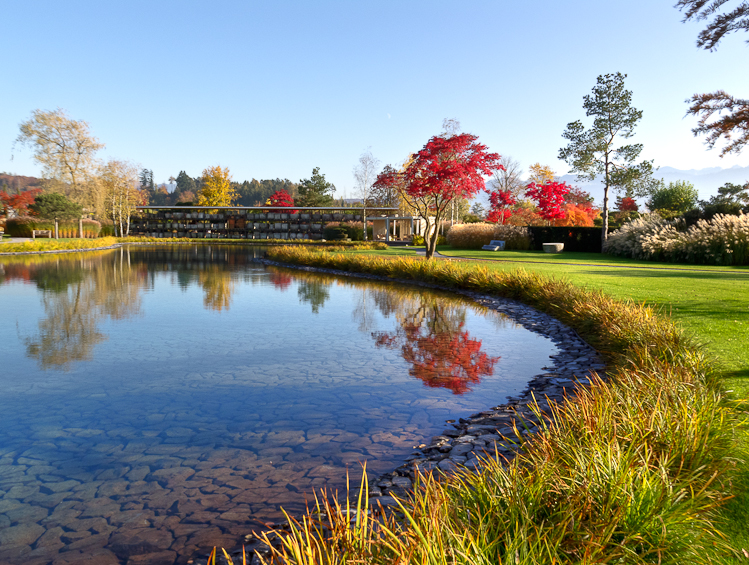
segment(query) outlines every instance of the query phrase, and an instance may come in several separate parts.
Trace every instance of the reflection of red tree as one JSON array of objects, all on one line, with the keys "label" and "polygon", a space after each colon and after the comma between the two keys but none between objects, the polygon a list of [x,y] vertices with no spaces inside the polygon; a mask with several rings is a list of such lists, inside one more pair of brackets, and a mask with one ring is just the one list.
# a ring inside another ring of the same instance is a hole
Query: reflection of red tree
[{"label": "reflection of red tree", "polygon": [[479,384],[481,377],[490,376],[499,357],[491,357],[481,350],[481,340],[470,339],[468,331],[461,331],[464,323],[460,323],[455,331],[445,330],[432,332],[427,328],[413,324],[404,324],[401,331],[391,334],[384,332],[373,333],[378,347],[394,348],[401,344],[403,358],[412,365],[409,374],[423,381],[427,387],[450,389],[454,394],[462,394],[470,390],[470,385]]},{"label": "reflection of red tree", "polygon": [[278,289],[283,291],[287,289],[291,284],[292,280],[292,276],[285,273],[275,272],[271,272],[269,278],[274,287]]},{"label": "reflection of red tree", "polygon": [[2,280],[8,281],[19,280],[27,282],[31,281],[33,277],[30,266],[24,265],[15,265],[11,264],[4,267],[5,275]]}]

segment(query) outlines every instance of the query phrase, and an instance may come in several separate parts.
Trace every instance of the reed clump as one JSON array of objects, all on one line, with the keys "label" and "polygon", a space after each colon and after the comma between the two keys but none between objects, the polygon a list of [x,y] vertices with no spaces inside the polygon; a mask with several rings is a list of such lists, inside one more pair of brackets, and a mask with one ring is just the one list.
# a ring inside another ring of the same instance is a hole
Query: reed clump
[{"label": "reed clump", "polygon": [[400,501],[400,518],[378,513],[366,505],[366,485],[361,486],[355,503],[321,503],[293,526],[291,534],[281,534],[283,546],[273,550],[268,562],[301,564],[366,563],[477,564],[709,563],[734,552],[719,530],[719,507],[730,495],[729,486],[736,453],[735,433],[739,424],[734,405],[726,396],[708,358],[699,347],[674,324],[642,305],[614,300],[602,293],[578,288],[566,282],[521,270],[511,272],[491,271],[481,266],[397,257],[393,259],[285,247],[269,249],[268,258],[278,261],[432,282],[451,287],[477,290],[520,300],[565,321],[608,358],[608,374],[563,403],[551,403],[538,432],[528,437],[518,434],[521,452],[512,462],[488,458],[479,473],[466,470],[439,481],[434,475],[421,475],[411,497]]},{"label": "reed clump", "polygon": [[607,253],[640,259],[699,264],[730,265],[749,265],[749,215],[727,215],[719,214],[708,220],[700,220],[686,230],[682,221],[676,220],[666,220],[655,214],[650,214],[629,222],[608,237],[603,250]]},{"label": "reed clump", "polygon": [[451,227],[446,236],[448,245],[456,248],[467,249],[481,249],[483,245],[488,245],[491,240],[498,240],[505,241],[505,250],[528,250],[531,245],[531,238],[529,230],[524,226],[501,225],[486,223],[473,223],[471,224],[458,224]]}]

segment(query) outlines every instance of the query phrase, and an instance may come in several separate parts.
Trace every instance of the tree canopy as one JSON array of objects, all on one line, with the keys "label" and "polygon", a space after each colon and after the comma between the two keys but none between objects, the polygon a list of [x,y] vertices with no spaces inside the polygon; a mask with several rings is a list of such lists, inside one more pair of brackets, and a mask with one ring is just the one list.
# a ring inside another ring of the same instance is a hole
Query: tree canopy
[{"label": "tree canopy", "polygon": [[105,146],[91,135],[88,124],[84,121],[71,119],[64,110],[59,108],[54,111],[35,110],[30,119],[20,124],[20,132],[15,142],[32,148],[35,160],[42,166],[42,173],[45,179],[57,181],[54,189],[65,194],[73,200],[93,210],[98,207],[91,183],[86,182],[94,175],[96,164],[96,153]]},{"label": "tree canopy", "polygon": [[[732,153],[739,153],[749,142],[749,100],[735,98],[722,90],[711,93],[696,94],[686,101],[690,104],[687,115],[699,116],[698,126],[692,129],[695,136],[706,135],[706,143],[711,150],[720,139],[724,138],[727,144],[721,151],[720,156]],[[732,0],[679,0],[675,6],[686,13],[684,20],[711,20],[706,27],[699,33],[697,43],[698,47],[714,51],[724,36],[735,31],[749,31],[749,0],[739,0],[739,4],[729,11],[723,11],[723,7]],[[711,122],[707,121],[715,115],[721,116]]]},{"label": "tree canopy", "polygon": [[738,5],[729,11],[722,11],[723,6],[731,0],[679,0],[675,6],[686,13],[683,21],[695,20],[702,21],[711,19],[706,27],[699,33],[697,43],[698,47],[710,50],[714,50],[725,35],[732,32],[741,30],[749,32],[749,3],[745,0],[738,0]]},{"label": "tree canopy", "polygon": [[667,183],[669,185],[661,184],[652,191],[651,197],[648,203],[648,208],[654,211],[656,210],[665,211],[671,214],[678,214],[686,212],[696,207],[698,200],[698,193],[693,184],[686,181],[676,181]]},{"label": "tree canopy", "polygon": [[35,198],[34,203],[29,206],[29,210],[36,216],[45,219],[53,219],[62,220],[78,218],[82,215],[82,207],[78,204],[73,202],[63,195],[58,193],[47,193],[38,194]]},{"label": "tree canopy", "polygon": [[203,172],[202,181],[202,186],[198,194],[198,206],[231,206],[233,201],[236,197],[236,193],[231,184],[231,176],[228,167],[215,166],[206,168]]}]

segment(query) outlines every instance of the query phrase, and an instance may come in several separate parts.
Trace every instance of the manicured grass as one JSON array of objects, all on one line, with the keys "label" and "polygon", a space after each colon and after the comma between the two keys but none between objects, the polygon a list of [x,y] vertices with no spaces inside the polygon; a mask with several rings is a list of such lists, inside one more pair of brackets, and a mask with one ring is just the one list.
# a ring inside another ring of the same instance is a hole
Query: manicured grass
[{"label": "manicured grass", "polygon": [[[716,358],[728,376],[739,380],[729,382],[729,389],[737,386],[743,390],[742,396],[749,396],[749,378],[749,272],[746,267],[716,267],[666,264],[624,259],[599,254],[579,253],[548,254],[533,252],[503,252],[501,260],[479,261],[490,270],[509,271],[520,267],[551,276],[563,278],[579,286],[601,290],[618,299],[629,299],[648,305],[677,322],[706,346]],[[490,253],[439,248],[440,253],[456,257],[471,257],[479,253]],[[627,268],[616,267],[619,259]]]},{"label": "manicured grass", "polygon": [[664,262],[643,261],[622,257],[595,253],[567,252],[555,254],[545,253],[541,251],[508,251],[496,252],[480,250],[471,250],[455,249],[449,246],[438,246],[437,251],[443,255],[453,257],[504,262],[537,263],[560,264],[566,263],[579,264],[593,264],[599,266],[606,266],[604,265],[649,268],[662,268],[680,270],[696,270],[719,271],[734,270],[749,273],[749,266],[726,266],[688,265]]}]

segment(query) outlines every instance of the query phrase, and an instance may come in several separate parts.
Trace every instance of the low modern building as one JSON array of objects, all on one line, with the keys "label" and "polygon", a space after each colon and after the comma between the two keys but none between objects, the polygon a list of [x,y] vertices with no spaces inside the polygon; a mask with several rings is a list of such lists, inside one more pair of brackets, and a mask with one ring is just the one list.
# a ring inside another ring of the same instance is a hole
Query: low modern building
[{"label": "low modern building", "polygon": [[[131,219],[130,235],[160,238],[186,238],[304,240],[322,240],[324,227],[333,222],[362,222],[363,212],[362,208],[328,207],[296,207],[292,209],[281,207],[265,207],[139,206]],[[382,214],[397,212],[397,208],[366,208],[367,220],[372,221],[376,240],[389,241],[393,238],[403,242],[412,239],[414,218],[390,217]]]}]

